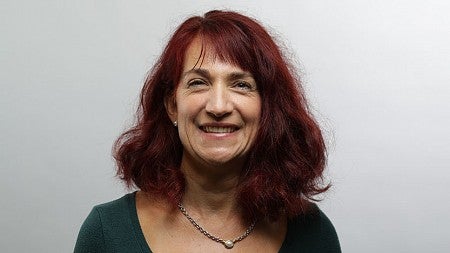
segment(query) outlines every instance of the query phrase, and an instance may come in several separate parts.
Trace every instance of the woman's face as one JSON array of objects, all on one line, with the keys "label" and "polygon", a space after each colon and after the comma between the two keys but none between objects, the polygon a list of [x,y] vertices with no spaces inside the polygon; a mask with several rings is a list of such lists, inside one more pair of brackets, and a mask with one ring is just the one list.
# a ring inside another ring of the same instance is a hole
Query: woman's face
[{"label": "woman's face", "polygon": [[175,98],[170,101],[166,101],[166,108],[172,121],[177,121],[179,136],[184,147],[183,159],[188,158],[200,163],[215,166],[232,162],[242,164],[251,148],[258,130],[261,112],[261,99],[253,76],[249,73],[236,66],[219,60],[212,55],[206,54],[204,59],[201,55],[201,40],[194,40],[188,48],[185,57],[182,74],[175,94]]}]

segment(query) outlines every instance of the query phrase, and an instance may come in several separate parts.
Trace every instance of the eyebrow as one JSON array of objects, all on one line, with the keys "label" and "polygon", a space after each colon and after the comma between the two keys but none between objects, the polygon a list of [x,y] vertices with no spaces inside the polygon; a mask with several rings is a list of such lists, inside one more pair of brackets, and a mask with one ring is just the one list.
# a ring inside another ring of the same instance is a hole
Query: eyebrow
[{"label": "eyebrow", "polygon": [[[182,78],[185,78],[187,75],[192,74],[197,74],[209,79],[211,78],[211,75],[209,71],[205,69],[200,68],[196,68],[187,71],[182,74]],[[228,80],[233,80],[247,78],[253,78],[253,76],[251,73],[243,71],[236,71],[228,74],[227,77]]]},{"label": "eyebrow", "polygon": [[194,68],[196,69],[191,69],[187,71],[182,74],[182,78],[185,78],[187,75],[192,74],[197,74],[207,78],[211,78],[209,77],[211,76],[208,70],[199,68]]}]

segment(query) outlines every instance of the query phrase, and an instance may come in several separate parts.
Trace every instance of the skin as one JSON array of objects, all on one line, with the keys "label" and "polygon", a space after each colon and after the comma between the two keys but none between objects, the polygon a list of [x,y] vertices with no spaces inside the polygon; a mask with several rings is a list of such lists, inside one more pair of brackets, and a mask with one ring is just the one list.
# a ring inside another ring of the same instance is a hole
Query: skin
[{"label": "skin", "polygon": [[[209,53],[201,55],[201,40],[195,39],[186,51],[182,74],[174,97],[167,98],[165,104],[169,116],[173,122],[177,121],[179,136],[184,148],[181,167],[186,179],[186,189],[182,202],[190,215],[207,231],[224,239],[231,239],[243,234],[249,225],[242,218],[242,214],[235,197],[240,172],[255,139],[259,126],[261,111],[261,100],[256,82],[251,74],[234,65],[219,60]],[[253,232],[243,241],[236,243],[233,249],[226,249],[223,245],[213,241],[202,234],[177,210],[161,199],[139,192],[136,196],[138,215],[146,240],[154,252],[278,252],[286,233],[286,219],[282,218],[277,222],[259,221]]]},{"label": "skin", "polygon": [[208,54],[202,60],[201,51],[201,43],[196,39],[187,51],[182,74],[174,99],[170,100],[166,105],[168,113],[171,119],[178,122],[179,135],[184,148],[183,157],[183,162],[207,169],[211,169],[208,174],[222,176],[242,167],[258,130],[261,111],[261,100],[256,83],[251,74],[231,64],[217,60],[213,56]]},{"label": "skin", "polygon": [[[178,123],[179,136],[184,148],[181,165],[188,182],[188,187],[184,202],[201,203],[208,200],[208,207],[217,207],[226,203],[225,198],[234,199],[233,194],[237,184],[239,175],[258,130],[261,111],[261,99],[257,89],[257,85],[250,73],[244,71],[238,67],[215,59],[213,55],[208,54],[203,57],[201,53],[201,41],[195,39],[187,51],[183,68],[183,72],[174,97],[165,104],[170,118]],[[213,192],[212,199],[204,199],[210,197]],[[228,209],[236,208],[230,205]],[[190,190],[194,190],[193,195]]]}]

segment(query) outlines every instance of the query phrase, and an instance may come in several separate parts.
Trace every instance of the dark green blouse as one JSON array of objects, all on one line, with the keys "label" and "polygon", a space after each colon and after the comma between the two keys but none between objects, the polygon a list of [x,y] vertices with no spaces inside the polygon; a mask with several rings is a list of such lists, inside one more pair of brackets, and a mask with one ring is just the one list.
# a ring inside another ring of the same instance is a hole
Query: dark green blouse
[{"label": "dark green blouse", "polygon": [[[138,220],[135,202],[135,193],[130,193],[114,201],[96,206],[92,210],[84,222],[80,230],[74,251],[76,253],[126,253],[151,253],[150,248],[145,239]],[[279,253],[295,252],[316,253],[341,253],[339,242],[334,227],[324,213],[316,207],[313,211],[305,215],[298,216],[288,222],[287,234]]]}]

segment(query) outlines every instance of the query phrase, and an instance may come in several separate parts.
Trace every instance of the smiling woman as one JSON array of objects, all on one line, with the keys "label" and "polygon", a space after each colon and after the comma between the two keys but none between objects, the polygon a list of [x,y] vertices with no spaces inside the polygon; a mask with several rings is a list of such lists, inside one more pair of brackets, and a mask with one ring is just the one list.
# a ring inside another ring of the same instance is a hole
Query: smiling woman
[{"label": "smiling woman", "polygon": [[174,97],[168,99],[166,105],[170,120],[178,122],[178,131],[183,147],[183,154],[188,152],[189,156],[183,156],[180,168],[185,168],[187,164],[200,163],[192,168],[208,168],[215,167],[211,171],[222,174],[230,174],[230,169],[243,167],[258,130],[261,111],[261,99],[254,79],[251,73],[244,71],[239,67],[215,58],[210,50],[202,51],[203,47],[201,40],[197,38],[191,43],[186,52],[183,68],[183,73],[175,93]]},{"label": "smiling woman", "polygon": [[118,166],[118,174],[126,184],[139,190],[120,199],[94,207],[80,231],[74,252],[303,252],[340,252],[339,242],[332,224],[312,201],[314,196],[327,190],[330,186],[322,184],[322,175],[326,161],[325,148],[321,131],[310,113],[300,84],[272,38],[255,20],[234,12],[222,11],[211,11],[200,17],[189,18],[177,29],[144,84],[136,125],[120,137],[116,143],[115,156]]}]

